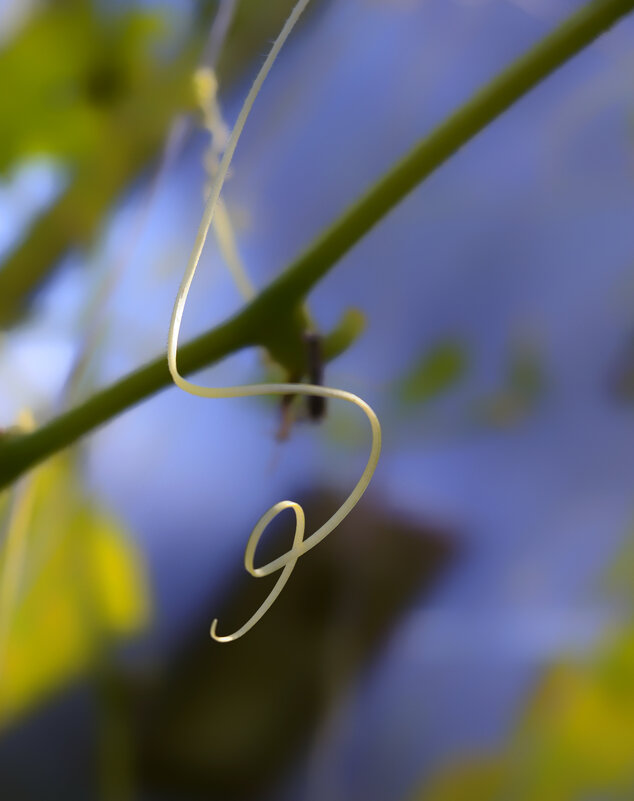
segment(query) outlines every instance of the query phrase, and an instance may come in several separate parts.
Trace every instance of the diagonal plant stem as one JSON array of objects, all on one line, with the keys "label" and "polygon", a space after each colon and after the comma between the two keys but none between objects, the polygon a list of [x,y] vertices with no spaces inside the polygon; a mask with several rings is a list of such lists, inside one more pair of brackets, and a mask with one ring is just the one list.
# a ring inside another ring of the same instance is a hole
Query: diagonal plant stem
[{"label": "diagonal plant stem", "polygon": [[[179,349],[179,365],[184,374],[212,364],[245,346],[270,344],[271,320],[288,321],[288,310],[298,307],[313,286],[380,220],[429,175],[508,108],[619,20],[634,9],[634,0],[592,0],[569,18],[474,96],[421,141],[357,201],[273,282],[231,319]],[[51,421],[32,433],[0,438],[0,488],[7,486],[30,468],[139,402],[171,384],[165,356],[161,356],[96,394],[85,402]]]}]

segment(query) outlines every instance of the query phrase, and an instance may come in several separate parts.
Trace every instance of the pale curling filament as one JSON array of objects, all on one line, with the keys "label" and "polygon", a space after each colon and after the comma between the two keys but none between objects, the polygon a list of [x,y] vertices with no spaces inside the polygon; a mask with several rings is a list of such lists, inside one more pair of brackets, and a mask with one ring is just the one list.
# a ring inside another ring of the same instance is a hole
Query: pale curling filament
[{"label": "pale curling filament", "polygon": [[[282,571],[273,589],[253,616],[239,629],[230,635],[220,636],[216,634],[217,620],[212,621],[210,633],[215,640],[225,642],[239,638],[255,625],[276,600],[291,574],[298,559],[332,532],[350,512],[358,502],[368,486],[377,464],[381,447],[381,430],[379,420],[371,407],[356,395],[342,390],[304,383],[275,383],[216,388],[201,386],[187,380],[179,372],[177,366],[178,339],[183,315],[188,295],[236,146],[254,102],[266,77],[283,45],[309,0],[299,0],[285,24],[257,76],[240,112],[230,136],[217,172],[214,177],[193,248],[174,305],[169,329],[167,353],[169,370],[175,384],[183,390],[193,395],[206,398],[228,398],[280,394],[306,395],[345,400],[361,408],[369,420],[372,436],[370,455],[360,479],[348,497],[335,513],[308,538],[304,539],[305,523],[303,509],[293,501],[281,501],[269,509],[258,522],[250,536],[245,551],[245,569],[255,577],[263,577],[278,571]],[[266,527],[280,512],[287,508],[294,509],[296,525],[292,548],[288,552],[260,567],[254,567],[255,550]]]}]

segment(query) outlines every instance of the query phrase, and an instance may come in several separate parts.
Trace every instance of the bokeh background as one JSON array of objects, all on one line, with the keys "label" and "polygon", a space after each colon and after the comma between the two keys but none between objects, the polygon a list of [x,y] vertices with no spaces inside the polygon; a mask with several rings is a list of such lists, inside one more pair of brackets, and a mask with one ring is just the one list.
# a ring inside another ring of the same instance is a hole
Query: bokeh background
[{"label": "bokeh background", "polygon": [[[170,388],[119,417],[71,450],[43,464],[0,499],[3,590],[0,612],[0,797],[9,801],[170,801],[248,799],[255,801],[598,801],[634,798],[634,21],[628,18],[496,121],[418,189],[342,260],[310,296],[311,314],[327,333],[350,307],[362,312],[366,328],[347,351],[326,367],[326,384],[355,391],[375,407],[384,429],[384,452],[367,496],[343,525],[300,563],[278,603],[247,637],[227,647],[208,639],[212,617],[228,632],[243,624],[268,590],[241,570],[246,536],[265,509],[286,496],[304,503],[311,531],[335,509],[359,477],[369,446],[367,424],[355,410],[333,402],[323,423],[307,424],[298,405],[288,440],[279,443],[280,402],[262,399],[204,401]],[[197,66],[217,60],[220,108],[228,126],[292,4],[289,0],[115,2],[2,0],[0,15],[0,427],[43,422],[163,351],[172,303],[201,216],[211,142],[194,76]],[[422,135],[582,3],[571,0],[314,0],[261,92],[236,154],[224,195],[242,260],[256,287],[263,287]],[[211,236],[187,311],[183,338],[204,331],[240,308],[242,301]],[[273,368],[250,350],[199,374],[200,382],[219,386],[267,379]],[[280,552],[290,536],[282,517],[262,549]]]}]

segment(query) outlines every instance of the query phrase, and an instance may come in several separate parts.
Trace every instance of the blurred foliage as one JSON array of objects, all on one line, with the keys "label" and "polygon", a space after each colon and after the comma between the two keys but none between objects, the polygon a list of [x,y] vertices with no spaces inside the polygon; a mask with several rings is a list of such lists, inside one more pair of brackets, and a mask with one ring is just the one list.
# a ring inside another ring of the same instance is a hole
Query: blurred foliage
[{"label": "blurred foliage", "polygon": [[344,352],[359,338],[365,329],[366,325],[366,318],[361,310],[354,308],[350,308],[345,311],[336,326],[327,334],[323,337],[323,357],[325,362],[331,361]]},{"label": "blurred foliage", "polygon": [[476,410],[476,417],[479,422],[496,427],[506,427],[516,424],[525,418],[534,408],[543,395],[546,387],[546,377],[538,353],[530,343],[519,343],[511,351],[505,370],[502,387],[478,403]]},{"label": "blurred foliage", "polygon": [[445,770],[424,785],[424,789],[415,795],[413,801],[476,801],[512,801],[512,797],[505,796],[500,793],[504,768],[503,758],[492,755],[484,754],[471,756],[447,765]]},{"label": "blurred foliage", "polygon": [[[298,561],[294,574],[270,613],[245,637],[224,647],[210,647],[207,637],[211,609],[218,612],[220,634],[238,628],[257,608],[278,576],[255,580],[242,570],[228,583],[229,595],[219,610],[216,593],[177,655],[159,676],[139,676],[129,689],[138,706],[135,740],[138,744],[141,787],[180,797],[213,798],[251,798],[281,779],[319,734],[346,689],[389,634],[396,620],[421,592],[427,592],[456,551],[451,539],[433,527],[411,523],[385,508],[363,501],[330,539]],[[342,499],[327,492],[314,492],[300,500],[313,529],[334,512]],[[276,519],[258,549],[258,561],[269,559],[287,549],[289,532],[283,518]]]},{"label": "blurred foliage", "polygon": [[[17,594],[8,627],[8,638],[3,662],[0,666],[0,727],[25,712],[95,662],[110,638],[136,633],[148,619],[148,591],[143,567],[139,556],[118,523],[89,497],[79,482],[70,457],[56,457],[31,475],[32,510],[24,546],[26,556],[15,579]],[[8,578],[5,569],[8,537],[3,537],[0,558],[0,576]]]},{"label": "blurred foliage", "polygon": [[529,700],[516,729],[497,752],[474,754],[451,763],[425,783],[413,801],[588,801],[628,801],[634,797],[634,587],[634,539],[630,538],[606,578],[603,589],[619,601],[625,612],[622,622],[608,630],[592,652],[576,659],[563,658],[546,670]]},{"label": "blurred foliage", "polygon": [[[57,0],[42,4],[0,52],[0,85],[5,86],[0,142],[0,175],[30,157],[45,155],[58,160],[69,172],[68,184],[56,201],[39,217],[0,268],[0,328],[5,328],[18,320],[27,302],[70,248],[87,246],[97,235],[107,213],[130,183],[160,156],[170,124],[179,113],[196,109],[192,76],[203,52],[204,40],[217,3],[202,3],[195,9],[188,34],[180,46],[169,40],[169,21],[156,10],[140,10],[82,0]],[[218,67],[223,88],[243,70],[246,63],[266,45],[292,7],[292,0],[275,0],[265,3],[246,0],[240,4]]]},{"label": "blurred foliage", "polygon": [[413,369],[402,382],[400,392],[402,400],[409,404],[422,404],[437,398],[454,388],[467,371],[468,358],[464,344],[457,341],[451,340],[439,343],[429,348]]},{"label": "blurred foliage", "polygon": [[31,156],[46,155],[60,160],[70,171],[69,185],[51,207],[35,222],[24,241],[10,255],[0,270],[0,326],[10,323],[62,255],[73,246],[87,244],[96,233],[106,213],[132,178],[158,155],[169,124],[176,112],[192,106],[191,73],[198,50],[158,58],[156,48],[161,27],[159,17],[148,12],[102,13],[86,0],[62,0],[42,6],[0,54],[0,82],[12,90],[6,93],[0,137],[0,169],[5,171],[12,165]]},{"label": "blurred foliage", "polygon": [[628,801],[634,794],[634,631],[629,630],[605,646],[597,656],[586,661],[566,662],[550,668],[544,676],[525,713],[519,728],[499,753],[474,756],[451,764],[416,796],[417,801],[529,801],[585,801],[590,798],[605,801]]},{"label": "blurred foliage", "polygon": [[0,70],[4,85],[12,88],[3,98],[3,123],[0,129],[0,171],[5,172],[10,165],[25,158],[44,154],[65,160],[74,165],[93,160],[96,145],[107,145],[111,113],[118,110],[134,96],[141,95],[152,77],[152,61],[148,45],[155,39],[159,28],[159,18],[148,13],[128,12],[124,15],[99,15],[89,3],[63,0],[43,7],[0,53]]}]

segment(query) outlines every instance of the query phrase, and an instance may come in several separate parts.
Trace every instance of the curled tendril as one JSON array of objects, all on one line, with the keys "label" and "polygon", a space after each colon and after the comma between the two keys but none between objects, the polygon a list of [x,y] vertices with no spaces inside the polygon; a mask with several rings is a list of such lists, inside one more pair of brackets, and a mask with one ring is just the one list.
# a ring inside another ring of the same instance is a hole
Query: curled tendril
[{"label": "curled tendril", "polygon": [[[179,373],[177,365],[178,338],[188,295],[211,224],[218,206],[221,191],[238,141],[251,109],[264,81],[284,43],[310,0],[299,0],[285,24],[257,76],[241,110],[212,183],[192,252],[175,301],[169,330],[167,354],[169,370],[175,384],[189,394],[205,398],[228,398],[280,394],[297,394],[343,400],[358,406],[365,414],[371,426],[372,440],[370,454],[361,477],[346,500],[332,516],[308,538],[304,539],[305,519],[301,506],[291,501],[282,501],[274,505],[261,517],[250,536],[245,551],[245,569],[256,578],[282,571],[273,589],[253,616],[239,629],[230,635],[222,636],[217,634],[217,618],[212,622],[210,632],[212,639],[223,642],[232,641],[242,636],[256,624],[276,600],[290,576],[299,558],[320,542],[339,525],[359,501],[368,486],[377,464],[381,447],[381,430],[379,420],[371,407],[358,396],[343,390],[304,383],[275,383],[216,388],[201,386],[187,380]],[[282,511],[291,508],[295,513],[296,525],[292,548],[288,552],[260,567],[254,567],[255,550],[268,524]]]}]

